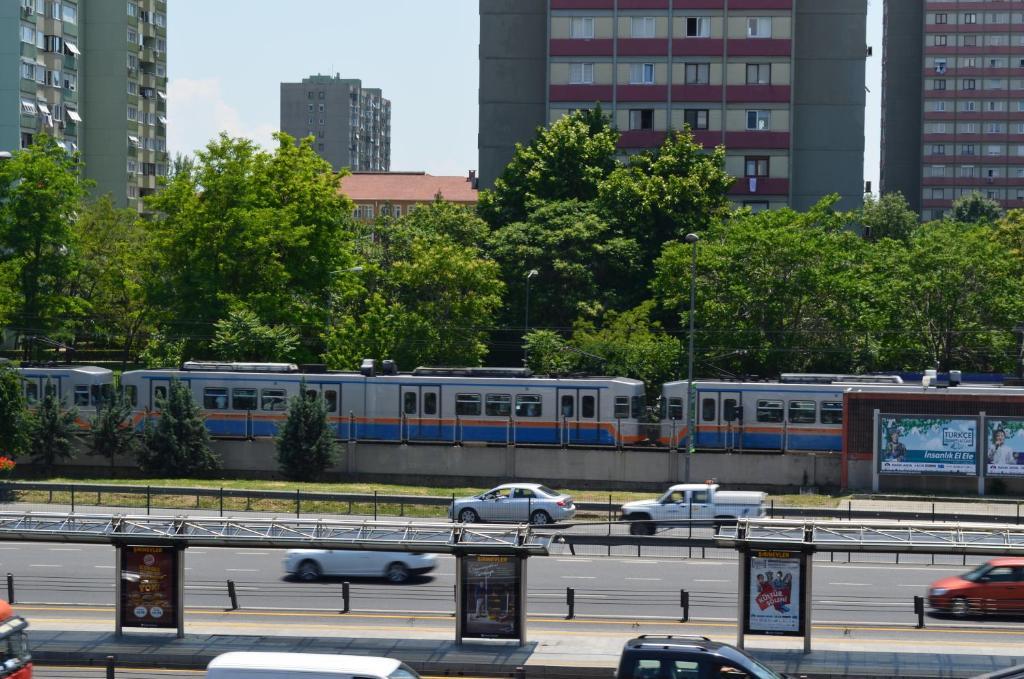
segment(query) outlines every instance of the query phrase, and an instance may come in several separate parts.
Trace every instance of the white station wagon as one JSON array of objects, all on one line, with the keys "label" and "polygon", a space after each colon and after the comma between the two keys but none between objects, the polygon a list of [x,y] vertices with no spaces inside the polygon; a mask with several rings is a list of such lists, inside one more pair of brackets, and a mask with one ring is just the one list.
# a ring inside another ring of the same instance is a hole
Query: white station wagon
[{"label": "white station wagon", "polygon": [[436,555],[425,553],[346,550],[292,549],[287,551],[284,561],[284,570],[290,575],[304,581],[314,581],[323,576],[345,576],[384,577],[392,583],[403,583],[414,575],[426,573],[437,567]]},{"label": "white station wagon", "polygon": [[479,521],[494,522],[528,522],[535,525],[544,525],[559,521],[567,521],[573,518],[576,510],[571,496],[563,494],[539,484],[529,483],[511,483],[498,486],[480,495],[456,499],[449,511],[449,517],[463,523],[470,523]]}]

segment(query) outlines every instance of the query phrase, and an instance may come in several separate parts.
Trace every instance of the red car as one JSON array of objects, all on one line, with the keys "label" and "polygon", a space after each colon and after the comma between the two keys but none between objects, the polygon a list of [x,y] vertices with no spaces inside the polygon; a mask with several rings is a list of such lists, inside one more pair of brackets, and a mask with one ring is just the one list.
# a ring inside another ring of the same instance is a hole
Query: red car
[{"label": "red car", "polygon": [[928,591],[929,606],[935,610],[950,613],[958,617],[963,617],[973,613],[1024,613],[1024,557],[994,558],[963,575],[945,578],[932,583]]}]

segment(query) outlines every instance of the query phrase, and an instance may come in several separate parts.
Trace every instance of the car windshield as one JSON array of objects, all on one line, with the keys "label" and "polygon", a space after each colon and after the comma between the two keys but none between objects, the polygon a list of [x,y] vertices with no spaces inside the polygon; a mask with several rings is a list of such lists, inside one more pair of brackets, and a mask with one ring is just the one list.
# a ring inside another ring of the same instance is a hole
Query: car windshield
[{"label": "car windshield", "polygon": [[540,486],[535,489],[542,493],[552,497],[560,495],[560,493],[554,490],[544,486]]},{"label": "car windshield", "polygon": [[388,675],[389,679],[420,679],[420,675],[404,663],[402,663],[401,665]]},{"label": "car windshield", "polygon": [[988,564],[982,564],[971,571],[961,576],[962,579],[971,582],[977,582],[993,568]]}]

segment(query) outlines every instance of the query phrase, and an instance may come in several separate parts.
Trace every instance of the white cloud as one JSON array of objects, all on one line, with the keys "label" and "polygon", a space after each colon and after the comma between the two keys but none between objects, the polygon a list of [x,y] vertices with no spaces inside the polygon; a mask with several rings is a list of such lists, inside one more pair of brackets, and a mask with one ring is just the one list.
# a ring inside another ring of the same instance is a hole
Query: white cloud
[{"label": "white cloud", "polygon": [[244,119],[239,110],[227,103],[220,78],[195,79],[180,78],[170,80],[168,84],[168,148],[173,153],[181,152],[190,154],[202,148],[222,131],[233,137],[245,137],[268,149],[273,147],[272,134],[278,129],[276,124]]}]

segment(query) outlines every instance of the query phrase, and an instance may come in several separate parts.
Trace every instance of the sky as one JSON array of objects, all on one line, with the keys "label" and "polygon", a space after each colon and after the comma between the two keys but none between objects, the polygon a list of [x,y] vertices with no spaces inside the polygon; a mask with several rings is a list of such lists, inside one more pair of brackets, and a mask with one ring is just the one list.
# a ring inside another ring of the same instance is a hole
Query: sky
[{"label": "sky", "polygon": [[[361,79],[364,86],[381,88],[392,104],[392,170],[422,170],[437,175],[460,175],[477,168],[479,0],[308,0],[294,4],[273,0],[170,0],[168,14],[168,145],[171,152],[193,153],[222,131],[250,138],[269,148],[279,123],[279,84],[319,73]],[[874,56],[868,59],[865,178],[878,187],[882,0],[869,0],[869,30],[866,43],[874,48]]]}]

